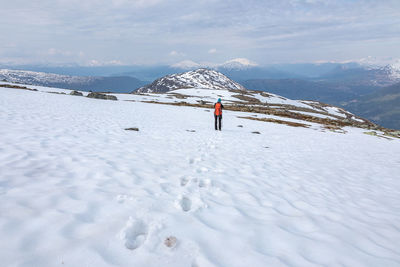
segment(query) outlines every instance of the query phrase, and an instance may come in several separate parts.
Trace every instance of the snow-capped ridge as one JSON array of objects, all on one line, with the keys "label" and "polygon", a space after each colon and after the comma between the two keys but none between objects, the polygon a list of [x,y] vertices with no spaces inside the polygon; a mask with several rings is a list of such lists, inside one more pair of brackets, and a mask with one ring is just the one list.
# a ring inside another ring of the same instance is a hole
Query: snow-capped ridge
[{"label": "snow-capped ridge", "polygon": [[88,83],[97,78],[89,76],[75,76],[63,75],[51,73],[39,72],[20,70],[0,69],[0,80],[4,79],[10,82],[19,83],[23,83],[37,85],[57,83],[65,83],[69,84],[76,83]]},{"label": "snow-capped ridge", "polygon": [[250,59],[242,58],[236,58],[231,60],[224,62],[226,63],[221,64],[218,66],[219,68],[232,69],[245,69],[258,66],[258,64],[249,60]]},{"label": "snow-capped ridge", "polygon": [[389,80],[393,82],[397,82],[400,81],[400,59],[379,60],[378,58],[374,57],[369,57],[358,60],[358,64],[363,68],[369,70],[381,72],[386,80]]},{"label": "snow-capped ridge", "polygon": [[388,73],[390,78],[397,80],[400,80],[400,59],[399,59],[395,61],[395,62],[384,67],[384,71],[385,69]]}]

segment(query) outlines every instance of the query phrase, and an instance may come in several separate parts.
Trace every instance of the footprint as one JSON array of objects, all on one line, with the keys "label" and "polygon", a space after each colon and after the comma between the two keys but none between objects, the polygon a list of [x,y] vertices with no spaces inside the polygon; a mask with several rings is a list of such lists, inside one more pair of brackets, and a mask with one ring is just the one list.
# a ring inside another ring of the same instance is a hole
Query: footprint
[{"label": "footprint", "polygon": [[146,225],[143,221],[139,220],[133,220],[131,217],[122,233],[122,238],[125,242],[125,247],[132,250],[136,249],[142,245],[145,241],[147,237],[148,229]]},{"label": "footprint", "polygon": [[199,182],[199,187],[204,188],[209,187],[211,184],[211,180],[209,179],[201,179]]},{"label": "footprint", "polygon": [[181,186],[185,186],[189,181],[189,179],[185,177],[182,177],[180,180],[180,184]]},{"label": "footprint", "polygon": [[173,189],[173,186],[169,183],[160,183],[160,186],[162,190],[166,193],[171,193]]},{"label": "footprint", "polygon": [[192,201],[188,198],[186,197],[182,197],[182,198],[179,203],[183,211],[187,212],[190,211],[192,205]]},{"label": "footprint", "polygon": [[122,195],[117,195],[116,199],[118,203],[123,203],[128,200],[133,200],[133,197],[129,197],[128,195],[120,194]]},{"label": "footprint", "polygon": [[116,200],[117,198],[118,203],[122,203],[127,199],[127,195],[117,195]]},{"label": "footprint", "polygon": [[196,170],[198,171],[196,172],[201,173],[208,172],[208,169],[206,167],[202,167]]}]

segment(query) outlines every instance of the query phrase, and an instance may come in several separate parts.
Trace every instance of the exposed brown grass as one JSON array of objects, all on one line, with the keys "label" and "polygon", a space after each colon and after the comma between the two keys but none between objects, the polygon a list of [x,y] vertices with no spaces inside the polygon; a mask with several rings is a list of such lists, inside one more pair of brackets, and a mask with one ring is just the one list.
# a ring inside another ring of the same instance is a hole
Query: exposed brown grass
[{"label": "exposed brown grass", "polygon": [[175,93],[168,93],[168,96],[174,97],[178,99],[185,99],[191,96],[188,95],[186,95]]},{"label": "exposed brown grass", "polygon": [[253,120],[259,121],[270,122],[275,123],[282,124],[294,127],[301,127],[308,128],[311,126],[306,124],[294,122],[288,121],[280,120],[269,118],[264,118],[246,117],[238,116],[238,118]]},{"label": "exposed brown grass", "polygon": [[256,104],[261,103],[259,99],[243,94],[236,94],[238,95],[233,95],[231,96],[241,100],[246,101],[250,104]]},{"label": "exposed brown grass", "polygon": [[[364,134],[365,134],[378,137],[381,138],[387,139],[388,140],[392,140],[392,139],[386,136],[385,137],[386,133],[383,135],[376,133],[378,132],[372,131],[370,132],[364,132]],[[390,136],[393,137],[395,136]]]},{"label": "exposed brown grass", "polygon": [[392,130],[388,129],[384,131],[384,135],[391,137],[398,138],[400,138],[400,130]]},{"label": "exposed brown grass", "polygon": [[345,133],[347,132],[340,127],[336,125],[324,125],[323,128],[324,129],[334,132],[341,133]]},{"label": "exposed brown grass", "polygon": [[[388,129],[378,126],[368,121],[362,122],[351,121],[340,117],[337,119],[321,118],[295,112],[285,109],[286,105],[282,105],[283,109],[277,109],[278,105],[270,106],[260,106],[246,105],[240,104],[242,105],[225,105],[224,108],[226,110],[243,112],[254,113],[279,116],[281,117],[295,119],[324,125],[328,125],[342,128],[340,127],[350,126],[368,129],[381,130],[383,131]],[[145,103],[161,104],[179,106],[184,106],[206,108],[212,109],[214,105],[210,104],[195,104],[187,103],[182,101],[173,103],[152,101],[141,101]],[[299,110],[310,111],[302,108],[296,108]]]},{"label": "exposed brown grass", "polygon": [[66,95],[66,93],[64,92],[57,92],[51,91],[47,91],[47,93],[56,94],[61,94]]}]

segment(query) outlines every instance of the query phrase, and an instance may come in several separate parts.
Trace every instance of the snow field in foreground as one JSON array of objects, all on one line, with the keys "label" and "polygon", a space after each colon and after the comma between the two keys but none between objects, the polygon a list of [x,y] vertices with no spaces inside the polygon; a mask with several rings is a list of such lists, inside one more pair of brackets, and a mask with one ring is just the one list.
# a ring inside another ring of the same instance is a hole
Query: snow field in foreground
[{"label": "snow field in foreground", "polygon": [[[205,109],[119,101],[107,101],[70,96],[0,88],[0,258],[2,266],[304,266],[400,266],[400,222],[400,140],[387,140],[363,134],[361,129],[346,128],[347,135],[236,118],[243,113],[224,112],[222,133],[213,131],[213,114]],[[168,236],[177,237],[177,243],[171,249],[163,244]],[[129,127],[139,127],[139,132],[124,131]]]}]

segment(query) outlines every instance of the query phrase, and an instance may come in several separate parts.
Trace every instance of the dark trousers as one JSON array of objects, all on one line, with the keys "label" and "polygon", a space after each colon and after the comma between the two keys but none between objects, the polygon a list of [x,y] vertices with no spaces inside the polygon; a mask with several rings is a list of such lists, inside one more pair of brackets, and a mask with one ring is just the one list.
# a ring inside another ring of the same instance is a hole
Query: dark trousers
[{"label": "dark trousers", "polygon": [[[222,115],[214,115],[215,119],[215,130],[219,130],[217,129],[221,130],[222,124],[221,126]],[[219,126],[218,124],[219,121]],[[218,126],[220,127],[217,127]]]}]

